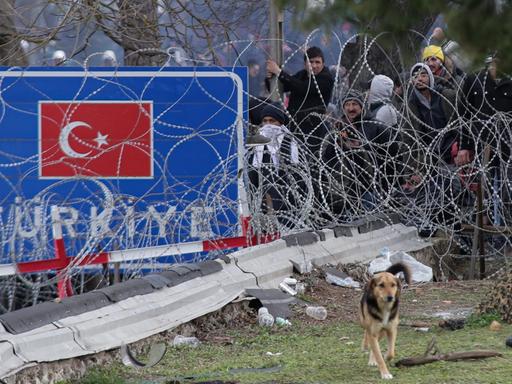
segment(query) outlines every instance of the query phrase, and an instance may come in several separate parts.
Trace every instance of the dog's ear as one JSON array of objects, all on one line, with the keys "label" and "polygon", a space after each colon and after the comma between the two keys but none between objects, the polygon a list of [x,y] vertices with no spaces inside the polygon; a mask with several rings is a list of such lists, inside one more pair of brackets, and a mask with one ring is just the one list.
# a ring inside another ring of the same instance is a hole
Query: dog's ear
[{"label": "dog's ear", "polygon": [[395,281],[397,285],[397,291],[396,296],[398,297],[400,295],[402,287],[402,285],[401,281],[399,277],[394,277]]},{"label": "dog's ear", "polygon": [[366,291],[372,293],[377,284],[377,280],[376,277],[372,277],[368,282],[366,286]]}]

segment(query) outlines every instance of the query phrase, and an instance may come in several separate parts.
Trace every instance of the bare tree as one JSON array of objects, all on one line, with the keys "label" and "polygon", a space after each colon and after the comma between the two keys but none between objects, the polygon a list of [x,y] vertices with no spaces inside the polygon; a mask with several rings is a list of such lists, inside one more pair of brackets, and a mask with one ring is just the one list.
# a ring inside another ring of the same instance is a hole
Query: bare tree
[{"label": "bare tree", "polygon": [[12,2],[5,0],[0,2],[0,64],[11,66],[23,66],[27,64],[27,59],[20,43],[13,19],[14,9]]}]

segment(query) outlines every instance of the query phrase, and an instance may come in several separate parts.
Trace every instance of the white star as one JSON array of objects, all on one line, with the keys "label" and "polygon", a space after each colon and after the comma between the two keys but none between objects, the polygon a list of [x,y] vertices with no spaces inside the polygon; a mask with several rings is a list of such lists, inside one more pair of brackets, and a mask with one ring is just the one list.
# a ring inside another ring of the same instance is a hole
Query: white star
[{"label": "white star", "polygon": [[97,137],[93,140],[96,141],[98,149],[99,147],[100,149],[102,145],[108,145],[108,141],[106,140],[108,136],[109,135],[102,135],[98,130]]}]

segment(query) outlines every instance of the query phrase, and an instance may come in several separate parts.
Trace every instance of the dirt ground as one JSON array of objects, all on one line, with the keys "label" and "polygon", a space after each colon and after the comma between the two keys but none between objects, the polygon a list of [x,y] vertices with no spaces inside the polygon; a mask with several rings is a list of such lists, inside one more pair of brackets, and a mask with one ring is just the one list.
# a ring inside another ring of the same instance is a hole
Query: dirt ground
[{"label": "dirt ground", "polygon": [[[446,282],[434,282],[415,284],[404,289],[402,293],[400,315],[402,325],[420,326],[422,327],[436,325],[443,319],[455,319],[466,318],[482,300],[494,283],[489,280],[455,280]],[[300,296],[302,303],[292,305],[293,314],[289,320],[300,319],[305,325],[318,322],[306,316],[304,308],[306,304],[324,306],[327,310],[328,316],[325,322],[357,322],[359,301],[362,295],[362,289],[347,288],[334,285],[326,282],[324,272],[315,269],[311,274],[294,276],[297,280],[306,283],[306,292]],[[231,304],[217,312],[195,320],[191,322],[192,330],[198,337],[213,342],[228,343],[231,341],[224,338],[226,328],[232,328],[243,329],[247,325],[257,323],[255,310],[249,306],[249,301]]]}]

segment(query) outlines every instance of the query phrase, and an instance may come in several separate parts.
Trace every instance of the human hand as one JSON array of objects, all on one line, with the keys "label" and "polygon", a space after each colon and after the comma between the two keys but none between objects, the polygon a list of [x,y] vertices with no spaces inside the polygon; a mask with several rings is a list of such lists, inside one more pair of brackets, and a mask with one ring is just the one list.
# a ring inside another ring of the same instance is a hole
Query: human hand
[{"label": "human hand", "polygon": [[473,157],[472,151],[468,150],[460,150],[455,157],[454,160],[456,166],[462,166],[467,164],[471,162]]},{"label": "human hand", "polygon": [[267,77],[272,77],[270,76],[274,75],[278,76],[280,74],[281,70],[281,69],[278,64],[274,61],[270,59],[269,58],[266,62]]}]

